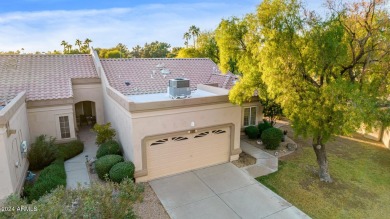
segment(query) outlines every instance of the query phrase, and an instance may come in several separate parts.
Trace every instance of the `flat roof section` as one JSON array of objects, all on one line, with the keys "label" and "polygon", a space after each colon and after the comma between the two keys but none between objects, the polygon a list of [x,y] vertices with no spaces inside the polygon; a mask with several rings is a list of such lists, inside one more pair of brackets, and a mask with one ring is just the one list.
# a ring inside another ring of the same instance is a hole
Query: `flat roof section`
[{"label": "flat roof section", "polygon": [[[171,98],[168,93],[155,93],[153,94],[149,94],[133,95],[129,95],[127,96],[128,100],[129,100],[135,103],[142,103],[155,102],[164,101],[175,100]],[[210,92],[198,89],[191,92],[191,96],[188,98],[179,98],[180,100],[185,99],[192,99],[197,98],[208,97],[217,96],[217,94]]]}]

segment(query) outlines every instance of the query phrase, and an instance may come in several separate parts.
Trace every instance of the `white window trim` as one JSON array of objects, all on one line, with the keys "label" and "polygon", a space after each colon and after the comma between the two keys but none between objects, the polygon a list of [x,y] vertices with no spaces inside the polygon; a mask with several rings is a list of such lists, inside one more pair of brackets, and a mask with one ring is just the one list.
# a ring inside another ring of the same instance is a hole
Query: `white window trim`
[{"label": "white window trim", "polygon": [[[243,122],[243,127],[245,127],[252,126],[257,124],[257,120],[258,106],[247,106],[249,107],[244,107],[243,110],[243,118],[242,116]],[[248,109],[250,110],[249,115],[249,121],[248,119],[249,124],[247,125],[245,125],[245,119],[244,121],[245,115],[245,110]],[[252,125],[251,123],[250,125],[252,110],[252,108],[255,108],[255,124]]]}]

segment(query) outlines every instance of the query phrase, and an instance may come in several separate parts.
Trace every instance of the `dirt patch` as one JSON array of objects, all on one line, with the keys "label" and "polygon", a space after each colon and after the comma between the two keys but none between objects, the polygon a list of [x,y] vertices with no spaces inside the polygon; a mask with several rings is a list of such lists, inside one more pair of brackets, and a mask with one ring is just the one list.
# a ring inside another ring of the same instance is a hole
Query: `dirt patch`
[{"label": "dirt patch", "polygon": [[239,159],[235,161],[232,161],[232,163],[236,166],[240,168],[255,164],[256,163],[256,159],[253,157],[249,155],[244,152],[243,152],[239,154]]},{"label": "dirt patch", "polygon": [[135,213],[139,218],[152,219],[168,219],[170,218],[157,196],[151,187],[148,183],[142,183],[144,187],[143,197],[143,201],[135,204],[133,205],[133,209]]}]

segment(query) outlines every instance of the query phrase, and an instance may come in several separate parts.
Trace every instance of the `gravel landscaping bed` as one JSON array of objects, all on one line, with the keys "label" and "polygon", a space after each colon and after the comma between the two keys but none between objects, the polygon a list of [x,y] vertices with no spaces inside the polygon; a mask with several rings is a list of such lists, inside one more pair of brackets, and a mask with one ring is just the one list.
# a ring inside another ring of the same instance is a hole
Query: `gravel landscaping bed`
[{"label": "gravel landscaping bed", "polygon": [[239,159],[235,161],[232,161],[233,164],[239,168],[240,168],[255,164],[256,163],[256,159],[249,155],[244,152],[243,152],[239,154]]},{"label": "gravel landscaping bed", "polygon": [[[157,196],[151,187],[148,183],[139,183],[142,184],[144,188],[144,192],[142,194],[143,198],[142,202],[138,202],[136,203],[132,206],[135,213],[139,218],[146,219],[168,219],[170,218]],[[100,183],[104,184],[105,182],[99,178],[97,174],[95,173],[91,173],[88,167],[88,173],[92,184],[93,183]]]},{"label": "gravel landscaping bed", "polygon": [[143,197],[143,201],[135,204],[133,205],[133,209],[136,215],[141,218],[144,219],[168,219],[170,218],[157,196],[149,184],[150,183],[142,183],[144,187]]},{"label": "gravel landscaping bed", "polygon": [[[297,149],[298,145],[291,139],[287,136],[285,137],[285,141],[280,143],[280,145],[276,150],[272,150],[266,149],[264,144],[261,141],[257,140],[248,139],[247,136],[242,136],[241,139],[250,144],[272,155],[279,158],[290,154],[294,152]],[[287,146],[288,144],[293,145],[294,150],[289,150]],[[259,143],[260,141],[260,145]]]}]

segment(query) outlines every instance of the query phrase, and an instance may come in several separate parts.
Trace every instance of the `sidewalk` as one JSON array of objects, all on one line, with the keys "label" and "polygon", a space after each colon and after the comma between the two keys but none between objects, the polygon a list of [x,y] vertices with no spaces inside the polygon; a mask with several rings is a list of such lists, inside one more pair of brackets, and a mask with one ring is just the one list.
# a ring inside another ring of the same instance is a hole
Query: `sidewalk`
[{"label": "sidewalk", "polygon": [[73,189],[78,187],[78,183],[81,186],[90,186],[90,181],[86,164],[86,156],[87,154],[89,159],[90,159],[96,156],[96,152],[98,148],[95,144],[95,137],[96,137],[95,133],[91,132],[89,127],[83,127],[79,132],[80,140],[84,142],[84,151],[80,154],[70,159],[65,162],[65,168],[67,176],[67,189]]},{"label": "sidewalk", "polygon": [[244,172],[250,175],[251,177],[256,178],[260,176],[268,175],[269,174],[277,171],[278,169],[278,158],[269,154],[258,148],[248,143],[243,140],[240,140],[241,150],[247,154],[248,154],[256,159],[256,164],[241,168]]}]

